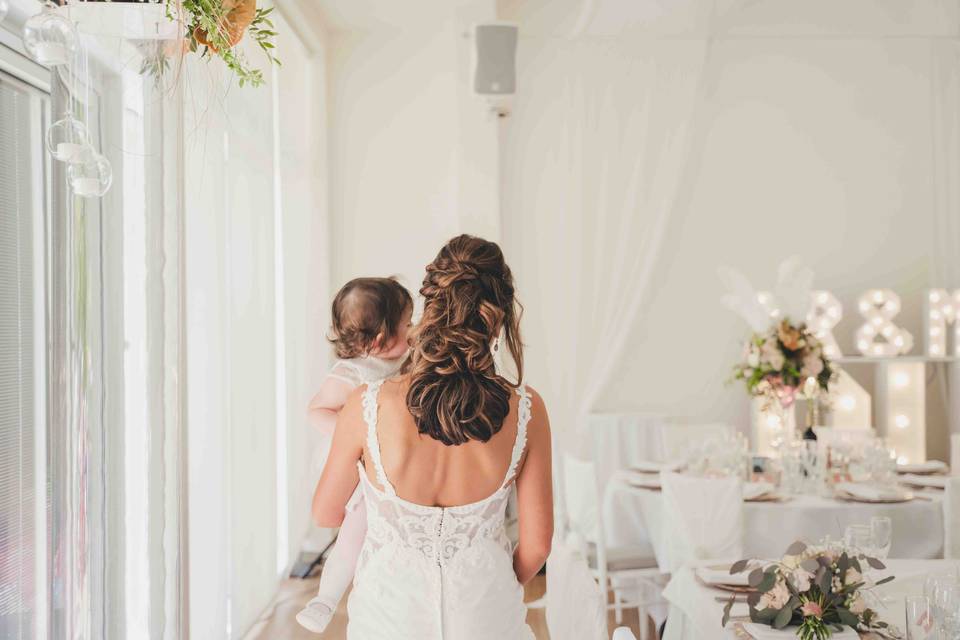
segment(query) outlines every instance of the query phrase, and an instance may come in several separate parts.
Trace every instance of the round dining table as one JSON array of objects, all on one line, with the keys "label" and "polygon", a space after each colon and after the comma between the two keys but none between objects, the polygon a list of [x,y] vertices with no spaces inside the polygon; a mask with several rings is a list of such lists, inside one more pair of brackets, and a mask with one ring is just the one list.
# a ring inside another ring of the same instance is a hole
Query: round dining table
[{"label": "round dining table", "polygon": [[[890,557],[917,559],[943,558],[944,537],[943,493],[935,491],[914,491],[914,499],[897,503],[865,503],[812,495],[787,496],[780,501],[743,502],[744,528],[744,557],[773,558],[782,556],[787,546],[796,540],[815,542],[825,538],[842,539],[847,526],[853,524],[869,524],[872,517],[885,515],[891,519],[893,533]],[[606,541],[610,546],[640,548],[648,545],[660,568],[666,572],[670,570],[665,542],[672,535],[662,515],[663,501],[660,491],[632,486],[623,478],[614,478],[604,490],[603,516]]]}]

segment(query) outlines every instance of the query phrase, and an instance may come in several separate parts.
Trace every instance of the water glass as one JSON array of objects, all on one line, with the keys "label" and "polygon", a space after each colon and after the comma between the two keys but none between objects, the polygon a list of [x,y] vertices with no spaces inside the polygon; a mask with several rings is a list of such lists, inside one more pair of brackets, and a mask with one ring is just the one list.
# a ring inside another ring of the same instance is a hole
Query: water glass
[{"label": "water glass", "polygon": [[906,615],[906,640],[935,640],[936,631],[932,615],[929,599],[925,596],[907,597],[905,601]]},{"label": "water glass", "polygon": [[855,552],[870,554],[874,548],[873,535],[870,525],[865,525],[855,524],[846,526],[844,537],[844,542],[847,548]]},{"label": "water glass", "polygon": [[877,516],[871,518],[870,528],[874,547],[872,553],[878,558],[883,559],[887,559],[892,543],[892,523],[891,518],[884,516]]},{"label": "water glass", "polygon": [[960,584],[955,577],[953,579],[938,583],[935,590],[933,603],[934,621],[938,631],[940,640],[956,640],[960,635]]}]

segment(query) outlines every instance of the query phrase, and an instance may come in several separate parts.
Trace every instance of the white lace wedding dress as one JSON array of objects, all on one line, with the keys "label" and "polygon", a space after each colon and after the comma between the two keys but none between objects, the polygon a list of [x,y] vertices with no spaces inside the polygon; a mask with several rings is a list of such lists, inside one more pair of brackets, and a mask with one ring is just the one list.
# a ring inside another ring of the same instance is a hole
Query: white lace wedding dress
[{"label": "white lace wedding dress", "polygon": [[348,603],[349,620],[347,634],[349,640],[534,640],[532,630],[525,624],[526,612],[522,589],[513,571],[511,546],[503,527],[506,505],[525,443],[531,403],[526,389],[520,388],[517,434],[508,471],[498,491],[480,501],[462,506],[436,507],[418,505],[398,497],[382,466],[377,432],[378,396],[381,382],[371,383],[363,396],[364,417],[367,427],[367,445],[381,490],[372,485],[362,465],[359,469],[368,516],[368,530]]}]

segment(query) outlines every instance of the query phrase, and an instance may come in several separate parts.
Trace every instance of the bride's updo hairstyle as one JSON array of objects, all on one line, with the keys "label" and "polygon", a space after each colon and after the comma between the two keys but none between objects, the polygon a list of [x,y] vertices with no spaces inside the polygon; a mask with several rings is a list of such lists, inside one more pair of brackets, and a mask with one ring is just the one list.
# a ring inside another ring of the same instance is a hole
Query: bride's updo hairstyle
[{"label": "bride's updo hairstyle", "polygon": [[[420,293],[424,300],[423,316],[412,334],[413,348],[406,369],[411,380],[406,402],[420,432],[448,445],[460,445],[470,440],[487,441],[500,430],[509,411],[510,394],[523,378],[522,346],[519,330],[521,307],[515,299],[513,278],[498,244],[468,235],[461,235],[450,240],[428,266]],[[512,382],[497,374],[491,347],[502,331],[516,367],[518,382]]]}]

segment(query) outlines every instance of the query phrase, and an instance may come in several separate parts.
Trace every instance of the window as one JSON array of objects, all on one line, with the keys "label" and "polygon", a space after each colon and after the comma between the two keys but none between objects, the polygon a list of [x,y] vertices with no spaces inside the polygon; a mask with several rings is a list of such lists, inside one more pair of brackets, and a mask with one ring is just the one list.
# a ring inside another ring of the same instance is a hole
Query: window
[{"label": "window", "polygon": [[44,164],[41,141],[48,101],[45,95],[0,72],[0,252],[0,637],[32,638],[45,636],[46,586],[45,521],[46,503],[45,426],[43,258]]}]

